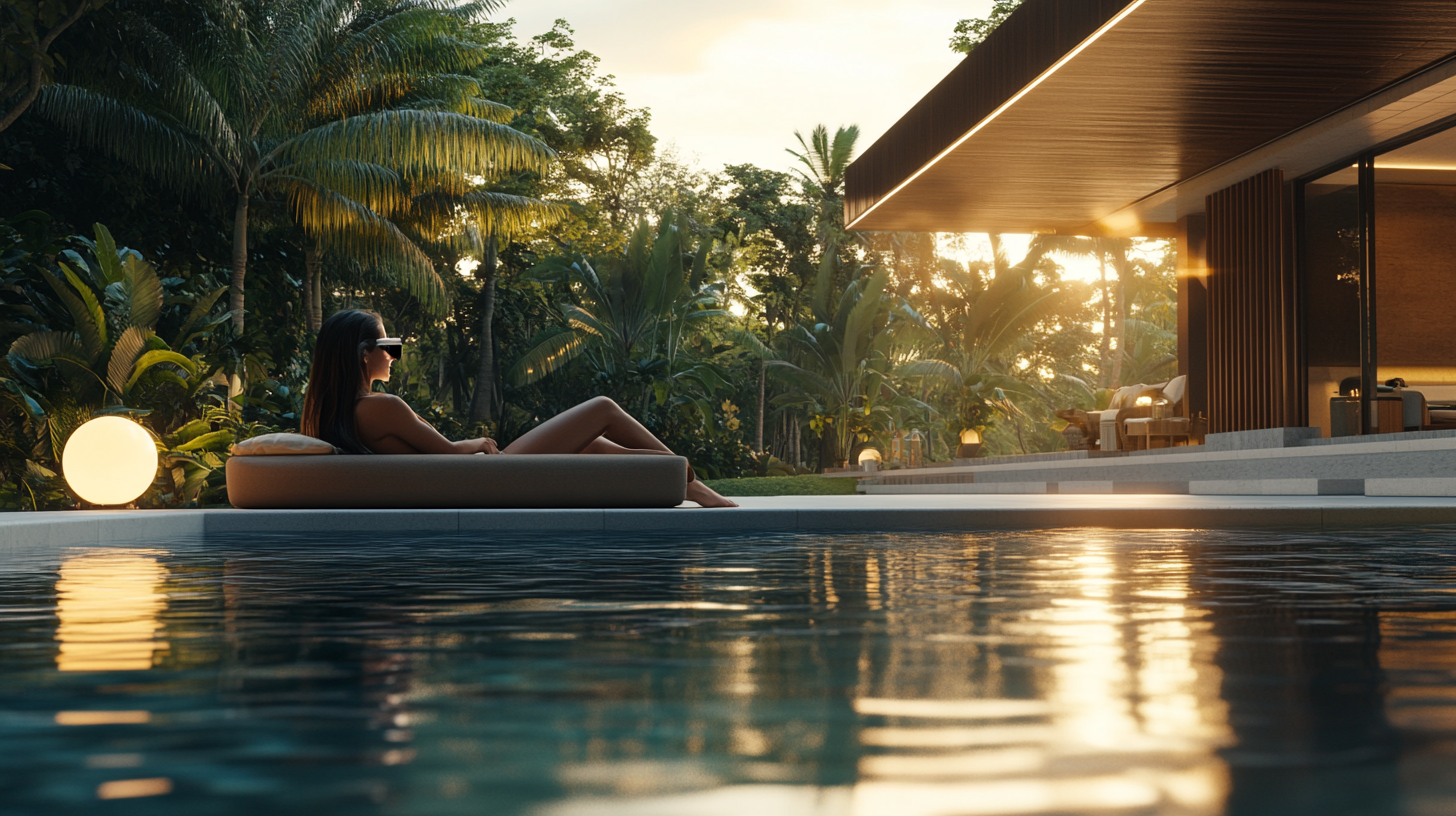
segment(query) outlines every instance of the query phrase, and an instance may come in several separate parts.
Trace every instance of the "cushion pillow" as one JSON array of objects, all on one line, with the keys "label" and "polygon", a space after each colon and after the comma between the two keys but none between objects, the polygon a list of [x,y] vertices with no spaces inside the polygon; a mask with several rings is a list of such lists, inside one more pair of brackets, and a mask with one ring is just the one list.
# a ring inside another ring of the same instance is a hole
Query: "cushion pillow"
[{"label": "cushion pillow", "polygon": [[331,444],[315,438],[295,433],[272,433],[251,438],[232,445],[230,451],[235,456],[298,455],[311,455],[334,454],[338,452]]}]

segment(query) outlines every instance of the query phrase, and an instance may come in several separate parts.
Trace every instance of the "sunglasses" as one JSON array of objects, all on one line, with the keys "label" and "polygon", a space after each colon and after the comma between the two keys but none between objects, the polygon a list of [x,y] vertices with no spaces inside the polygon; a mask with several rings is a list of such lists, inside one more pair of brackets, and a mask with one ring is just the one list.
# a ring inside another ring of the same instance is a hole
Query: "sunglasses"
[{"label": "sunglasses", "polygon": [[397,360],[401,359],[403,342],[401,338],[386,338],[377,339],[374,343],[375,348],[384,350],[392,359]]}]

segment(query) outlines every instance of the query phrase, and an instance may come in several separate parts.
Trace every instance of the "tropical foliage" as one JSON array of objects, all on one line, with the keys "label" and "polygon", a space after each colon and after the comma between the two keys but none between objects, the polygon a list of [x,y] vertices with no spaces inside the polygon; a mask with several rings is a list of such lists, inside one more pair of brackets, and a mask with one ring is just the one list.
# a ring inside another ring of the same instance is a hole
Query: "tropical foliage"
[{"label": "tropical foliage", "polygon": [[[0,136],[0,282],[0,504],[15,510],[78,506],[56,473],[68,433],[94,415],[123,412],[153,433],[164,464],[142,507],[226,502],[221,468],[233,441],[271,429],[295,429],[314,335],[325,315],[340,308],[374,308],[407,346],[388,387],[450,436],[490,434],[505,444],[551,415],[597,394],[613,396],[709,478],[802,475],[852,461],[868,446],[890,455],[897,439],[916,431],[929,441],[928,459],[949,459],[960,429],[984,430],[988,454],[1056,449],[1063,444],[1056,409],[1093,406],[1118,384],[1166,379],[1174,364],[1173,252],[1168,242],[1052,236],[956,236],[846,231],[842,218],[845,174],[858,146],[858,128],[817,126],[786,134],[782,168],[741,164],[705,171],[656,143],[649,111],[631,106],[563,21],[528,40],[489,15],[498,4],[395,0],[204,0],[94,3],[49,44],[35,99]],[[980,38],[1015,6],[1008,1],[961,35]],[[26,18],[36,31],[57,23],[53,16]],[[28,63],[11,52],[6,77]],[[75,10],[57,0],[29,6]]]}]

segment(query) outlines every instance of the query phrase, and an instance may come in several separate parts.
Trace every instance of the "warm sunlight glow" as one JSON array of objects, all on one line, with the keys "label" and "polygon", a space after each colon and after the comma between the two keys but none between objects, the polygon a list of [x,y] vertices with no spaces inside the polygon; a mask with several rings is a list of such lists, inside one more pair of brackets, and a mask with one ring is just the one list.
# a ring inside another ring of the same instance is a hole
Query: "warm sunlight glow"
[{"label": "warm sunlight glow", "polygon": [[[151,551],[107,551],[69,557],[62,563],[56,585],[59,651],[56,660],[59,671],[114,671],[151,669],[155,652],[167,650],[166,642],[156,637],[166,602],[162,587],[168,571]],[[60,724],[88,724],[85,712],[73,712],[73,719]],[[146,712],[119,712],[129,716]],[[98,712],[111,717],[118,712]]]},{"label": "warm sunlight glow", "polygon": [[133,501],[145,492],[156,476],[158,460],[156,445],[147,431],[133,421],[118,416],[108,416],[90,420],[75,431],[67,441],[62,456],[62,466],[65,479],[74,492],[87,502],[98,505],[124,505]]}]

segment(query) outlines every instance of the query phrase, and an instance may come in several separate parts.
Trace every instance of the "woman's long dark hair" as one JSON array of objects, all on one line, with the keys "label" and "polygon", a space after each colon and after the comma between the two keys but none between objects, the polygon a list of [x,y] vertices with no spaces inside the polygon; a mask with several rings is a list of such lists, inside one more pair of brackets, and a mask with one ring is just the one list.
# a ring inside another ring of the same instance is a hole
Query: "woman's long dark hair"
[{"label": "woman's long dark hair", "polygon": [[382,320],[376,313],[360,310],[345,310],[333,314],[322,324],[313,353],[309,383],[303,407],[302,433],[327,442],[347,453],[360,454],[373,453],[357,437],[355,418],[356,403],[368,384],[363,382],[366,372],[363,358],[383,335]]}]

